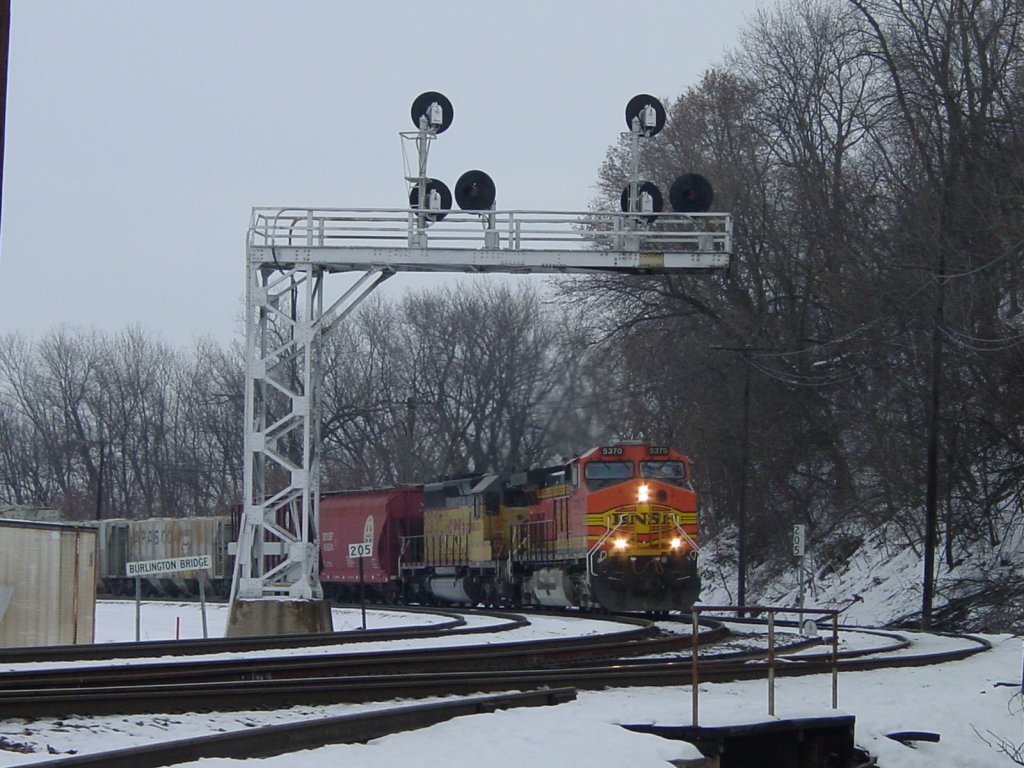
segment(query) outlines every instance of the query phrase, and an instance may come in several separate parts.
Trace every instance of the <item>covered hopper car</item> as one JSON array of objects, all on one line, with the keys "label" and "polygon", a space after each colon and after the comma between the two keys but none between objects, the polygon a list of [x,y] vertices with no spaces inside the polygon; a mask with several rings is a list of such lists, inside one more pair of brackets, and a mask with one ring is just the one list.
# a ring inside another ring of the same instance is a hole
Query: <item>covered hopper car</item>
[{"label": "covered hopper car", "polygon": [[99,522],[97,575],[100,592],[109,595],[133,595],[135,590],[135,578],[127,576],[126,563],[178,558],[196,555],[210,555],[213,568],[207,571],[182,572],[145,576],[141,584],[144,594],[154,596],[182,596],[198,594],[198,578],[204,578],[204,588],[208,595],[227,594],[231,578],[231,563],[228,554],[228,545],[232,538],[233,523],[230,515],[181,518],[108,519]]}]

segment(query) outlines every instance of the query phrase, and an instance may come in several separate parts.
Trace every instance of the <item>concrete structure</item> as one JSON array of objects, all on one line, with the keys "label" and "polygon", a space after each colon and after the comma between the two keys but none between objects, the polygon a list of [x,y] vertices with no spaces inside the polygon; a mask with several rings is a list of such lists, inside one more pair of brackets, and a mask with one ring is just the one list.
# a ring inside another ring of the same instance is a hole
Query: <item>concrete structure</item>
[{"label": "concrete structure", "polygon": [[226,637],[246,637],[268,635],[301,634],[313,631],[328,632],[333,630],[330,600],[321,599],[317,600],[296,600],[288,598],[255,600],[236,600],[231,604],[228,622],[225,633]]},{"label": "concrete structure", "polygon": [[0,520],[0,647],[14,647],[74,644],[93,643],[96,593],[96,530],[94,526],[10,520]]}]

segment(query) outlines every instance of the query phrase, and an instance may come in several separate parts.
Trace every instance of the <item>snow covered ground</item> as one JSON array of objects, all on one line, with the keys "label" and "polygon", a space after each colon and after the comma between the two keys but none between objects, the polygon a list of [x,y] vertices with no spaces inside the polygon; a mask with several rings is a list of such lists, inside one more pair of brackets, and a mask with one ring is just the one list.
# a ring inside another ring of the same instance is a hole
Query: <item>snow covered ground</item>
[{"label": "snow covered ground", "polygon": [[[922,554],[909,547],[897,530],[883,527],[862,538],[850,537],[860,545],[838,560],[835,546],[821,548],[815,544],[808,545],[803,578],[807,605],[842,610],[841,622],[851,625],[877,626],[919,615],[922,605]],[[944,558],[937,558],[934,607],[937,612],[951,600],[967,596],[965,591],[987,579],[1008,584],[1019,582],[1024,574],[1024,530],[1017,523],[1000,531],[1000,545],[995,548],[977,546],[963,556],[952,569],[947,568]],[[735,604],[736,600],[736,542],[729,532],[702,543],[700,562],[702,582],[701,601],[709,605]],[[798,604],[800,572],[795,558],[789,558],[789,568],[780,570],[778,561],[753,565],[748,571],[746,589],[747,602],[778,606],[794,606]],[[1003,606],[1006,617],[982,620],[977,609],[971,613],[978,626],[1004,627],[1020,625],[1013,606]]]},{"label": "snow covered ground", "polygon": [[[343,765],[347,768],[474,767],[505,768],[627,765],[631,768],[665,768],[667,761],[699,755],[691,745],[623,730],[619,723],[689,724],[691,692],[688,686],[581,692],[577,701],[554,707],[504,711],[461,718],[421,730],[385,737],[363,745],[342,745],[243,763],[254,768],[320,768],[325,765]],[[998,747],[1024,745],[1024,708],[1020,691],[1022,659],[1020,638],[993,636],[994,649],[964,661],[936,667],[840,674],[839,711],[857,715],[857,743],[877,755],[882,768],[951,767],[990,768],[1015,765]],[[274,723],[287,722],[365,710],[367,705],[339,705],[328,707],[298,707],[283,711],[212,714],[124,716],[0,721],[0,767],[28,765],[77,752],[90,752]],[[767,687],[764,681],[701,685],[701,725],[767,720]],[[829,676],[779,680],[776,689],[776,715],[781,718],[830,713],[831,689]],[[199,609],[195,604],[146,604],[142,620],[150,639],[202,636]],[[110,641],[134,639],[134,605],[130,602],[101,603],[97,615],[98,640]],[[941,733],[940,743],[921,743],[915,749],[887,739],[884,734],[899,730],[926,730]],[[580,632],[574,620],[547,617],[533,630],[523,631],[518,638]],[[368,626],[439,621],[436,617],[369,611]],[[211,637],[222,631],[225,613],[222,606],[210,605],[208,617]],[[359,612],[336,609],[335,627],[359,627]],[[200,768],[237,768],[241,761],[213,759],[188,764]],[[402,702],[382,702],[373,708],[397,706]],[[583,633],[597,631],[595,626],[583,626]]]}]

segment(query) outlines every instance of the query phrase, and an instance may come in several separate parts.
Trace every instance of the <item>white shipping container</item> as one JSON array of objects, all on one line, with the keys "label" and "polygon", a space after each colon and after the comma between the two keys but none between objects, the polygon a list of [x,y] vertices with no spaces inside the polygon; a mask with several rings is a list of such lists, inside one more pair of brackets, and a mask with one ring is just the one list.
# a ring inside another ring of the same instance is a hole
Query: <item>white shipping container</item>
[{"label": "white shipping container", "polygon": [[94,624],[96,593],[96,528],[77,525],[7,520],[0,520],[0,592],[9,593],[9,601],[0,621],[0,647],[18,647],[92,643],[94,639]]}]

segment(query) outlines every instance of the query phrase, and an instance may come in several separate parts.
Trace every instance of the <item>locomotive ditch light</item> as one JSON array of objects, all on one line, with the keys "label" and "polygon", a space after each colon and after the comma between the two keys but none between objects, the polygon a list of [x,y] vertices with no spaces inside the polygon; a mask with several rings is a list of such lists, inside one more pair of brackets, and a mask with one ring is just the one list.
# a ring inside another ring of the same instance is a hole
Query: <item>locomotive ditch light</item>
[{"label": "locomotive ditch light", "polygon": [[628,543],[626,539],[622,538],[617,538],[614,543],[614,547],[616,551],[623,552],[626,550]]},{"label": "locomotive ditch light", "polygon": [[682,542],[681,538],[677,537],[671,540],[670,545],[673,550],[678,550],[682,547]]},{"label": "locomotive ditch light", "polygon": [[414,126],[419,129],[421,125],[421,118],[423,119],[427,128],[431,129],[437,134],[444,132],[451,125],[453,118],[453,108],[451,102],[442,94],[433,91],[420,94],[412,103],[411,116]]}]

